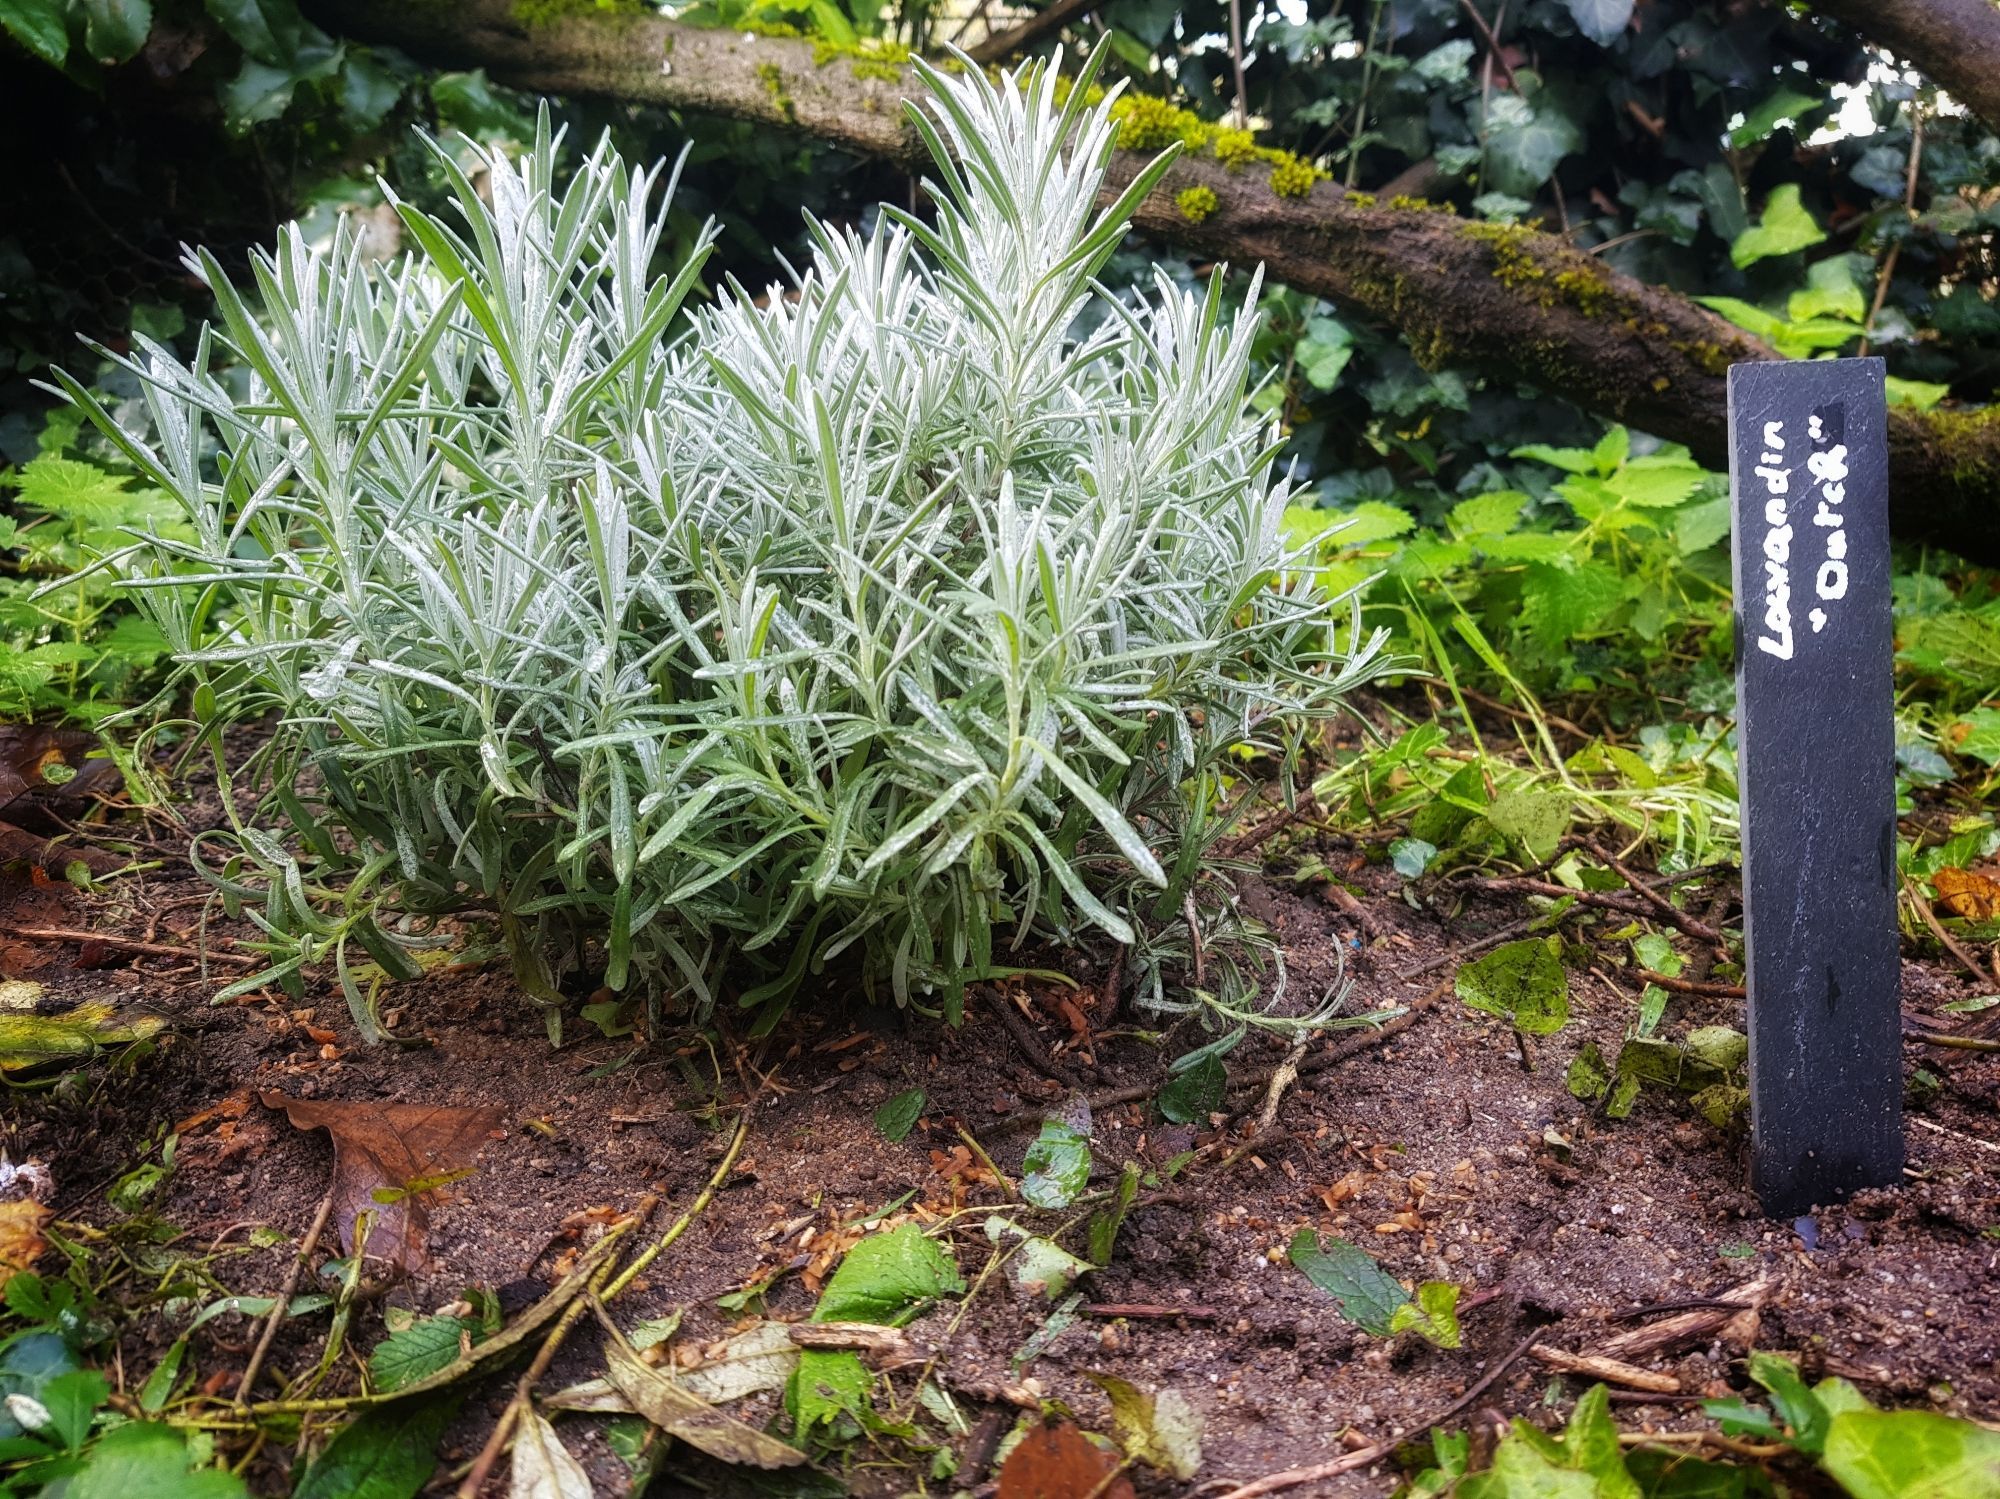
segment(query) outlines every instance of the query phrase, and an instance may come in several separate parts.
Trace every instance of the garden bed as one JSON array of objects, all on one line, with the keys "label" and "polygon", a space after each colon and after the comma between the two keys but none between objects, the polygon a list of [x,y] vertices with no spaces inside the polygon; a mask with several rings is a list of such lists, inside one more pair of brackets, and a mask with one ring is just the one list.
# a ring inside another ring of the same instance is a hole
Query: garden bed
[{"label": "garden bed", "polygon": [[[49,1165],[59,1217],[109,1304],[140,1305],[168,1284],[266,1297],[278,1290],[329,1180],[327,1135],[297,1130],[258,1096],[501,1109],[472,1174],[440,1188],[427,1239],[431,1261],[358,1310],[349,1345],[370,1349],[397,1307],[431,1313],[484,1286],[509,1316],[549,1291],[604,1222],[659,1194],[656,1229],[690,1202],[721,1160],[740,1104],[751,1098],[746,1143],[713,1201],[617,1304],[620,1323],[682,1311],[681,1347],[719,1340],[760,1304],[723,1311],[715,1300],[760,1285],[769,1317],[800,1320],[860,1220],[888,1211],[934,1226],[957,1211],[948,1239],[974,1296],[943,1301],[909,1327],[972,1423],[959,1457],[1013,1423],[1023,1393],[1061,1401],[1093,1430],[1110,1421],[1092,1371],[1184,1393],[1206,1420],[1194,1483],[1135,1473],[1142,1492],[1178,1493],[1316,1462],[1434,1421],[1488,1431],[1498,1414],[1551,1423],[1588,1383],[1557,1374],[1544,1350],[1590,1355],[1618,1336],[1755,1282],[1766,1282],[1759,1314],[1634,1362],[1679,1387],[1670,1397],[1620,1388],[1615,1409],[1626,1430],[1714,1428],[1695,1402],[1734,1391],[1747,1341],[1857,1381],[1875,1400],[1991,1419],[2000,1409],[1998,1057],[1912,1047],[1906,1060],[1923,1102],[1910,1114],[1908,1183],[1793,1223],[1766,1220],[1746,1191],[1741,1133],[1704,1122],[1683,1098],[1648,1088],[1622,1121],[1572,1096],[1568,1068],[1586,1042],[1613,1056],[1636,1006],[1608,913],[1565,929],[1599,951],[1571,971],[1569,1024],[1533,1039],[1437,990],[1463,951],[1533,915],[1521,896],[1481,895],[1448,924],[1404,899],[1402,879],[1341,840],[1291,844],[1339,872],[1352,900],[1249,877],[1244,901],[1280,933],[1298,992],[1319,994],[1347,964],[1353,1013],[1430,1004],[1380,1045],[1341,1029],[1316,1042],[1263,1135],[1246,1134],[1266,1090],[1233,1091],[1223,1128],[1165,1124],[1154,1101],[1166,1060],[1200,1039],[1190,1028],[1161,1045],[1132,1033],[1153,1020],[1105,1012],[1103,953],[1071,960],[1078,986],[977,987],[962,1030],[854,1000],[798,1007],[769,1045],[668,1037],[646,1050],[575,1021],[556,1051],[502,964],[434,971],[388,997],[391,1026],[410,1046],[359,1044],[336,985],[317,977],[303,1003],[262,995],[211,1008],[220,979],[169,953],[11,937],[0,964],[44,986],[42,1005],[111,998],[166,1020],[158,1051],[116,1074],[99,1064],[12,1105],[7,1153]],[[1051,1300],[998,1274],[982,1284],[988,1209],[1046,1229],[1060,1217],[1021,1210],[1013,1189],[1034,1122],[1072,1093],[1093,1094],[1098,1188],[1130,1158],[1155,1174],[1192,1149],[1186,1168],[1141,1189],[1109,1265],[1082,1279],[1075,1323],[1023,1367],[1012,1361],[1050,1317]],[[202,887],[170,858],[88,893],[9,872],[0,921],[15,929],[85,931],[171,949],[198,946]],[[1464,1348],[1368,1336],[1285,1259],[1299,1228],[1352,1239],[1399,1279],[1459,1283]],[[258,1335],[255,1318],[222,1314],[193,1334],[186,1359],[200,1389],[227,1399]],[[478,1451],[513,1382],[484,1377],[446,1436],[433,1493]],[[183,1325],[151,1309],[120,1332],[126,1387],[141,1385]],[[887,1438],[850,1449],[855,1492],[907,1492],[909,1452]],[[1905,1013],[1928,1024],[1941,1004],[1974,993],[1949,969],[1912,958],[1904,969]],[[608,1494],[626,1481],[595,1416],[563,1416],[557,1426]],[[290,1377],[320,1357],[324,1316],[283,1323],[266,1368]],[[1675,994],[1663,1032],[1741,1022],[1740,1000]],[[598,1333],[586,1325],[538,1385],[544,1393],[599,1372]],[[172,1171],[150,1196],[114,1187],[179,1127]],[[290,1450],[273,1441],[245,1469],[254,1492],[285,1492]],[[1254,1084],[1285,1047],[1254,1036],[1228,1058],[1232,1078]],[[1381,1464],[1296,1493],[1388,1494],[1395,1475]],[[927,1101],[904,1139],[885,1138],[876,1111],[914,1087]],[[878,1406],[909,1405],[909,1370],[878,1386]],[[768,1393],[734,1409],[756,1425],[777,1408]],[[670,1461],[651,1493],[684,1493]],[[353,1389],[352,1370],[336,1370],[322,1395]],[[209,943],[249,931],[214,922]]]}]

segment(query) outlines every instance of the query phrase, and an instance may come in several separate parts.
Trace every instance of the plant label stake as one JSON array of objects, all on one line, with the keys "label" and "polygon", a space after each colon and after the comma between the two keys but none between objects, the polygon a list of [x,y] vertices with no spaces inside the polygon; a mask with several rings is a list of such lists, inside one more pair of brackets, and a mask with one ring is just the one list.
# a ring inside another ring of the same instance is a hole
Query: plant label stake
[{"label": "plant label stake", "polygon": [[1903,1163],[1899,953],[1896,914],[1893,687],[1884,364],[1880,359],[1738,364],[1728,372],[1737,674],[1737,714],[1753,1149],[1752,1184],[1768,1214],[1790,1217],[1863,1188],[1899,1183]]}]

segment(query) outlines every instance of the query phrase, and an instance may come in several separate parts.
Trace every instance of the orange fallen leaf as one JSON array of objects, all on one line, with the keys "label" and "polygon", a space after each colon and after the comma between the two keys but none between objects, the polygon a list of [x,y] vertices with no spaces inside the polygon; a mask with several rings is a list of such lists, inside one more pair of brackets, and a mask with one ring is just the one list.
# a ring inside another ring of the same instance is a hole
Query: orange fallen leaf
[{"label": "orange fallen leaf", "polygon": [[356,1219],[363,1211],[373,1214],[367,1249],[368,1258],[387,1260],[402,1269],[426,1266],[429,1208],[436,1189],[420,1185],[463,1169],[505,1114],[498,1106],[467,1108],[336,1100],[295,1100],[273,1089],[260,1095],[265,1107],[285,1112],[293,1126],[301,1130],[326,1129],[334,1140],[334,1215],[344,1248],[353,1252]]},{"label": "orange fallen leaf", "polygon": [[1033,1427],[1009,1454],[999,1473],[996,1499],[1137,1499],[1131,1482],[1121,1473],[1111,1478],[1118,1461],[1089,1441],[1073,1423],[1055,1422]]},{"label": "orange fallen leaf", "polygon": [[29,1197],[0,1203],[0,1288],[17,1273],[31,1269],[47,1247],[41,1231],[53,1216],[52,1211]]},{"label": "orange fallen leaf", "polygon": [[2000,919],[2000,880],[1983,870],[1946,868],[1936,872],[1932,881],[1941,902],[1951,914],[1974,921],[1989,921]]}]

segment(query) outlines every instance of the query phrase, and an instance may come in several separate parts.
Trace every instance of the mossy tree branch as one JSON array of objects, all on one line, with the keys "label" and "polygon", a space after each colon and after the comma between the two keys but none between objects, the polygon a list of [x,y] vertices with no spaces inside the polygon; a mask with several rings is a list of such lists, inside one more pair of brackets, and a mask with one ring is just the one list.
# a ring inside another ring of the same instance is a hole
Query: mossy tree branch
[{"label": "mossy tree branch", "polygon": [[[1187,154],[1136,215],[1140,228],[1189,249],[1246,266],[1262,261],[1271,277],[1379,319],[1405,333],[1418,359],[1429,367],[1456,366],[1523,382],[1691,448],[1702,461],[1719,466],[1726,456],[1724,373],[1731,362],[1778,358],[1775,351],[1682,296],[1618,274],[1551,235],[1477,222],[1399,200],[1384,204],[1322,181],[1281,196],[1264,162],[1230,168],[1205,151]],[[812,42],[693,27],[654,17],[585,13],[530,27],[517,19],[508,0],[309,0],[305,8],[335,32],[390,43],[436,65],[485,67],[499,81],[536,92],[613,97],[795,129],[852,151],[916,167],[923,153],[901,105],[922,91],[914,73],[871,59],[816,55]],[[1980,562],[2000,563],[2000,422],[1978,417],[1928,417],[1900,407],[1891,415],[1892,525],[1905,538],[1941,544]],[[1150,153],[1121,152],[1108,187],[1122,188]]]}]

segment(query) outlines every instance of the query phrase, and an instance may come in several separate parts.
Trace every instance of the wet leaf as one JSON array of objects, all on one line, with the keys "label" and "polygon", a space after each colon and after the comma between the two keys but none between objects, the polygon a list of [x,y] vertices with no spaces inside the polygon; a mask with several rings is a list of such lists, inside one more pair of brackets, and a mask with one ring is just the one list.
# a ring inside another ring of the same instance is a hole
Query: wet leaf
[{"label": "wet leaf", "polygon": [[[505,1117],[500,1107],[466,1108],[335,1100],[295,1100],[273,1090],[260,1096],[266,1108],[284,1111],[294,1127],[304,1130],[325,1128],[333,1138],[335,1214],[343,1247],[353,1253],[355,1220],[364,1210],[374,1214],[368,1254],[411,1270],[427,1266],[428,1192],[409,1192],[410,1185],[464,1167]],[[374,1196],[380,1188],[405,1193],[396,1201],[382,1204]]]},{"label": "wet leaf", "polygon": [[[108,1431],[93,1449],[85,1466],[62,1489],[67,1499],[225,1499],[240,1499],[247,1493],[242,1480],[230,1473],[210,1468],[191,1469],[189,1446],[177,1430],[158,1423],[134,1422]],[[356,1494],[354,1499],[378,1499],[375,1495]]]},{"label": "wet leaf", "polygon": [[1050,1209],[1066,1208],[1086,1187],[1091,1165],[1089,1140],[1069,1125],[1056,1120],[1044,1120],[1040,1133],[1026,1153],[1021,1191],[1024,1199],[1034,1206]]},{"label": "wet leaf", "polygon": [[829,1424],[843,1414],[858,1415],[867,1405],[874,1378],[855,1352],[817,1349],[804,1350],[788,1387],[786,1404],[802,1439],[820,1425]]},{"label": "wet leaf", "polygon": [[1579,1400],[1562,1435],[1555,1437],[1518,1418],[1496,1451],[1492,1470],[1461,1479],[1453,1492],[1462,1499],[1641,1499],[1641,1491],[1626,1469],[1605,1386],[1596,1385]]},{"label": "wet leaf", "polygon": [[422,1319],[384,1339],[371,1353],[367,1365],[376,1389],[394,1391],[452,1365],[475,1329],[471,1322],[455,1317],[433,1317]]},{"label": "wet leaf", "polygon": [[926,1101],[926,1094],[922,1088],[912,1088],[894,1096],[875,1111],[873,1118],[877,1129],[890,1143],[899,1143],[907,1136],[921,1114]]},{"label": "wet leaf", "polygon": [[459,1408],[460,1397],[455,1394],[437,1401],[400,1401],[365,1413],[340,1429],[308,1469],[291,1499],[410,1499],[423,1487],[436,1467],[436,1443]]},{"label": "wet leaf", "polygon": [[1077,1321],[1079,1308],[1083,1300],[1081,1293],[1073,1293],[1055,1308],[1044,1321],[1016,1352],[1010,1361],[1010,1367],[1016,1373],[1048,1351]]},{"label": "wet leaf", "polygon": [[101,1048],[154,1037],[164,1028],[164,1020],[146,1015],[121,1015],[112,1004],[90,1000],[58,1015],[45,1016],[15,1011],[0,1014],[0,1069],[10,1073],[28,1071],[46,1066],[75,1065],[90,1060]]},{"label": "wet leaf", "polygon": [[1390,1336],[1394,1313],[1411,1298],[1400,1283],[1386,1272],[1366,1252],[1345,1239],[1333,1238],[1322,1247],[1314,1230],[1307,1228],[1300,1230],[1289,1245],[1290,1262],[1320,1288],[1336,1298],[1343,1316],[1376,1337]]},{"label": "wet leaf", "polygon": [[1461,1346],[1461,1332],[1456,1310],[1461,1288],[1455,1282],[1429,1281],[1419,1285],[1416,1298],[1396,1307],[1390,1317],[1391,1332],[1414,1331],[1437,1347],[1454,1350]]},{"label": "wet leaf", "polygon": [[538,1413],[529,1410],[521,1421],[513,1446],[509,1499],[594,1499],[594,1491],[587,1472],[568,1451],[548,1421]]},{"label": "wet leaf", "polygon": [[999,1473],[996,1499],[1135,1499],[1135,1491],[1126,1476],[1109,1477],[1118,1465],[1113,1457],[1090,1442],[1074,1424],[1065,1421],[1040,1424],[1029,1431],[1009,1454]]},{"label": "wet leaf", "polygon": [[1211,1052],[1204,1055],[1194,1064],[1174,1074],[1160,1092],[1158,1102],[1161,1113],[1172,1124],[1206,1124],[1209,1114],[1221,1108],[1224,1102],[1227,1077],[1221,1057]]},{"label": "wet leaf", "polygon": [[1938,870],[1932,877],[1932,882],[1941,903],[1950,914],[1974,921],[2000,921],[2000,880],[1983,870],[1946,868]]},{"label": "wet leaf", "polygon": [[1166,1387],[1152,1394],[1117,1376],[1093,1373],[1089,1377],[1104,1390],[1111,1403],[1114,1423],[1121,1444],[1129,1457],[1164,1471],[1185,1482],[1192,1479],[1201,1466],[1203,1418],[1179,1391]]},{"label": "wet leaf", "polygon": [[806,1462],[806,1455],[798,1449],[720,1411],[641,1359],[630,1347],[600,1308],[598,1315],[606,1330],[607,1378],[631,1404],[632,1408],[669,1434],[724,1462],[767,1469],[791,1466]]},{"label": "wet leaf", "polygon": [[2000,1433],[1928,1411],[1847,1410],[1832,1418],[1820,1462],[1854,1499],[2000,1499]]},{"label": "wet leaf", "polygon": [[1141,1170],[1136,1162],[1127,1162],[1121,1174],[1110,1205],[1093,1216],[1088,1227],[1088,1255],[1093,1264],[1102,1267],[1111,1263],[1117,1237],[1126,1215],[1136,1198],[1141,1179]]},{"label": "wet leaf", "polygon": [[1585,1045],[1573,1060],[1566,1074],[1566,1085],[1572,1096],[1585,1101],[1595,1101],[1607,1093],[1611,1084],[1611,1075],[1596,1042],[1590,1042]]},{"label": "wet leaf", "polygon": [[1572,799],[1566,793],[1511,790],[1497,795],[1487,810],[1487,820],[1494,829],[1517,844],[1538,864],[1553,858],[1570,826],[1573,806]]},{"label": "wet leaf", "polygon": [[874,1234],[854,1245],[828,1282],[811,1321],[852,1321],[897,1326],[909,1320],[928,1301],[964,1289],[951,1256],[912,1222],[886,1232]]},{"label": "wet leaf", "polygon": [[1093,1264],[1072,1254],[1050,1239],[1030,1236],[1010,1255],[1007,1265],[1009,1276],[1017,1288],[1030,1295],[1039,1294],[1052,1301],[1062,1297],[1076,1278],[1096,1268]]},{"label": "wet leaf", "polygon": [[784,1323],[766,1321],[756,1325],[705,1351],[703,1361],[696,1367],[675,1371],[680,1387],[714,1404],[721,1404],[784,1386],[799,1363],[799,1351]]},{"label": "wet leaf", "polygon": [[1486,956],[1460,967],[1456,979],[1456,993],[1469,1007],[1510,1020],[1521,1031],[1538,1035],[1552,1034],[1561,1029],[1569,1017],[1567,975],[1561,963],[1559,939],[1531,938],[1504,944]]}]

